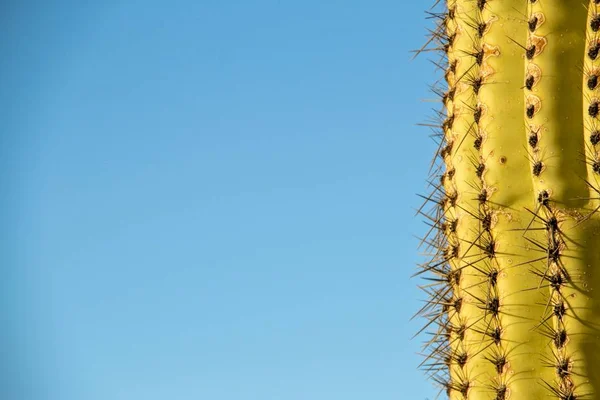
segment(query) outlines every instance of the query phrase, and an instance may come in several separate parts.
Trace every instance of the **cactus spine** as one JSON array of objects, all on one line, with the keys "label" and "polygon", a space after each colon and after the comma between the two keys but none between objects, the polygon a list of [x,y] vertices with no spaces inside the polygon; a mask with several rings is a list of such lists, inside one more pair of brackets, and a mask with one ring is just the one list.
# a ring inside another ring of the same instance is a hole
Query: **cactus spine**
[{"label": "cactus spine", "polygon": [[475,400],[600,399],[600,88],[600,0],[583,4],[581,0],[448,0],[443,4],[438,0],[431,15],[439,20],[427,48],[440,51],[445,83],[433,89],[441,96],[443,107],[434,128],[439,144],[430,179],[432,191],[419,211],[432,228],[421,242],[427,247],[428,259],[418,271],[428,282],[422,286],[429,298],[418,314],[427,320],[423,330],[431,334],[424,346],[423,367],[451,400]]}]

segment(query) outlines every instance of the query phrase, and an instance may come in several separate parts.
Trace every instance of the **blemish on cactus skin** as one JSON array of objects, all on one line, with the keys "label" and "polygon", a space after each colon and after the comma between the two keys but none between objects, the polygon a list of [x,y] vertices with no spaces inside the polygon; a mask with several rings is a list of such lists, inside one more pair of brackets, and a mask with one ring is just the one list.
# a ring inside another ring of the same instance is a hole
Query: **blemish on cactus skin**
[{"label": "blemish on cactus skin", "polygon": [[[498,46],[493,46],[487,43],[484,43],[482,47],[482,48],[484,52],[484,60],[488,59],[490,57],[497,57],[501,54],[500,50]],[[482,70],[482,74],[486,75],[487,76],[491,74],[493,74],[493,70],[489,69],[489,65],[487,71],[484,67]]]}]

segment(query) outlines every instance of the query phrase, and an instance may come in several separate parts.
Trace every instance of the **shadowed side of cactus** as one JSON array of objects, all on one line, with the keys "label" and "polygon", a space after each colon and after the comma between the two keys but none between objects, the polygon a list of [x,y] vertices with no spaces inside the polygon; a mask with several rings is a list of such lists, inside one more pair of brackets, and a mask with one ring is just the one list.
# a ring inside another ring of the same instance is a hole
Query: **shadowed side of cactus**
[{"label": "shadowed side of cactus", "polygon": [[442,55],[436,62],[444,76],[443,83],[433,88],[443,104],[432,127],[439,144],[429,180],[432,190],[419,210],[431,228],[421,242],[428,257],[418,272],[426,281],[421,287],[429,298],[418,314],[427,321],[422,331],[427,334],[422,367],[450,398],[475,400],[600,399],[600,0],[592,0],[585,4],[578,0],[449,0],[436,3],[429,14],[439,22],[423,51],[432,50]]}]

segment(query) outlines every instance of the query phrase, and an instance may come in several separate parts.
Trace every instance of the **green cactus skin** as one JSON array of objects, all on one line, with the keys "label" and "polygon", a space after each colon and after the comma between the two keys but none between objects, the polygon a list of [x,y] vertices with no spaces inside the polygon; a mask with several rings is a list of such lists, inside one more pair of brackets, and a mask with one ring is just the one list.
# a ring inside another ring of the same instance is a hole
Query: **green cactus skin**
[{"label": "green cactus skin", "polygon": [[448,0],[443,4],[438,0],[431,14],[440,21],[425,49],[438,50],[443,60],[437,63],[443,71],[446,84],[435,91],[441,95],[443,108],[436,130],[439,144],[430,179],[432,191],[419,211],[432,228],[421,242],[427,246],[428,259],[418,271],[427,281],[422,287],[429,299],[418,314],[426,320],[423,368],[450,400],[529,400],[554,399],[567,400],[600,399],[600,0],[517,0]]}]

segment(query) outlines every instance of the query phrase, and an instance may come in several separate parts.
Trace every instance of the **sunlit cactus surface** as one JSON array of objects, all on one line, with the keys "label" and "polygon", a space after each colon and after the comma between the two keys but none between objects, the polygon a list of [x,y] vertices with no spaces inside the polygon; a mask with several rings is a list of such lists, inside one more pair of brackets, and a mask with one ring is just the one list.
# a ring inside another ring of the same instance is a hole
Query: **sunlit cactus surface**
[{"label": "sunlit cactus surface", "polygon": [[441,102],[431,121],[426,123],[438,145],[428,180],[430,188],[419,211],[429,227],[420,245],[427,258],[418,268],[426,301],[418,314],[425,323],[418,336],[424,341],[422,368],[440,390],[440,396],[455,400],[543,400],[600,400],[600,0],[439,0],[427,13],[436,23],[425,46],[418,52],[427,52],[439,70],[439,80],[432,85]]}]

